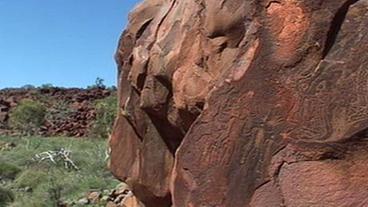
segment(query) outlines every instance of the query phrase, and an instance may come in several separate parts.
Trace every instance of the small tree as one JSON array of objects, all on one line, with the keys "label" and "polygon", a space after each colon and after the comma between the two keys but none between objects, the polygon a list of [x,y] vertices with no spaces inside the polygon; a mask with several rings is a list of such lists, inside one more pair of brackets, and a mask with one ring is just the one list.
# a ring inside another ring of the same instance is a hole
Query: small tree
[{"label": "small tree", "polygon": [[96,101],[95,105],[96,113],[96,118],[92,126],[91,133],[92,136],[99,138],[107,138],[111,132],[116,117],[118,106],[118,102],[117,97],[116,95],[112,95],[104,99]]},{"label": "small tree", "polygon": [[36,87],[34,85],[28,84],[23,86],[22,85],[21,89],[28,90],[36,89]]},{"label": "small tree", "polygon": [[51,89],[55,87],[50,83],[45,83],[47,84],[43,84],[38,88],[43,89]]},{"label": "small tree", "polygon": [[104,79],[103,79],[99,77],[97,77],[95,81],[95,84],[87,87],[87,89],[95,89],[93,88],[105,89],[106,87],[106,85],[104,83]]},{"label": "small tree", "polygon": [[95,86],[98,88],[106,88],[106,87],[104,83],[104,79],[103,79],[99,77],[97,77],[95,81]]},{"label": "small tree", "polygon": [[28,100],[23,100],[12,110],[11,110],[9,118],[9,123],[12,128],[16,130],[19,130],[20,133],[24,135],[32,135],[37,133],[44,122],[45,121],[46,109],[42,104],[36,101]]}]

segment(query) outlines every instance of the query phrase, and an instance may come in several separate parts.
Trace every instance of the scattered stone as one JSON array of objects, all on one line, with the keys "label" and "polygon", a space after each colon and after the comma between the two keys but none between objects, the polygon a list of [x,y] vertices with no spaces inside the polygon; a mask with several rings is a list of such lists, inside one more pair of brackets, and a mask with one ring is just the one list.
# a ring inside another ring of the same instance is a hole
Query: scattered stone
[{"label": "scattered stone", "polygon": [[102,196],[103,195],[99,192],[91,192],[87,197],[88,201],[92,204],[97,204],[100,200]]},{"label": "scattered stone", "polygon": [[130,196],[126,198],[120,205],[120,206],[127,207],[144,207],[144,205],[134,196]]},{"label": "scattered stone", "polygon": [[106,205],[106,207],[117,207],[119,206],[115,203],[111,201],[109,201]]},{"label": "scattered stone", "polygon": [[[79,199],[76,203],[79,205],[86,205],[88,204],[101,205],[121,207],[142,207],[138,205],[135,205],[131,206],[130,203],[134,203],[131,198],[131,197],[135,198],[132,192],[127,184],[123,183],[122,183],[118,185],[117,185],[115,189],[109,190],[104,190],[100,191],[96,190],[92,190],[88,193],[83,196],[83,198]],[[69,206],[73,206],[73,203],[69,202],[65,202],[69,204]],[[130,205],[124,205],[127,201]],[[137,199],[136,198],[137,203],[139,203]]]},{"label": "scattered stone", "polygon": [[101,197],[101,201],[104,202],[110,201],[109,200],[109,196],[107,195],[105,195]]},{"label": "scattered stone", "polygon": [[127,184],[123,183],[122,183],[118,185],[115,189],[113,193],[113,194],[118,195],[127,194],[130,190],[129,186]]},{"label": "scattered stone", "polygon": [[119,194],[121,195],[116,195],[118,196],[114,199],[114,203],[121,203],[122,200],[123,202],[123,199],[127,196],[124,194]]},{"label": "scattered stone", "polygon": [[82,199],[78,200],[77,204],[81,205],[85,205],[89,204],[89,200],[86,198],[80,198]]},{"label": "scattered stone", "polygon": [[33,191],[34,190],[30,187],[28,186],[24,188],[24,192],[28,192],[28,193]]},{"label": "scattered stone", "polygon": [[14,149],[16,146],[16,144],[12,142],[0,142],[0,151],[8,151]]}]

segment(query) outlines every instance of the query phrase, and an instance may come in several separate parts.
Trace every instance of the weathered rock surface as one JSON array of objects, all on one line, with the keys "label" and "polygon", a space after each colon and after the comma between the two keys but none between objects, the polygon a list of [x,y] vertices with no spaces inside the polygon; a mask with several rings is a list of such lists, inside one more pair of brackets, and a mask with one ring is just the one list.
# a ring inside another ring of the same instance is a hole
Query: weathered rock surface
[{"label": "weathered rock surface", "polygon": [[46,118],[46,121],[40,130],[41,135],[48,136],[70,136],[81,137],[88,136],[92,125],[96,116],[96,111],[93,103],[97,100],[105,98],[113,94],[115,91],[101,88],[83,89],[75,88],[63,89],[65,88],[50,87],[52,88],[30,89],[6,89],[0,90],[0,135],[12,135],[18,133],[16,130],[9,129],[9,116],[12,109],[18,105],[23,99],[35,100],[40,102],[48,108],[48,114]]},{"label": "weathered rock surface", "polygon": [[367,152],[368,102],[368,0],[236,0],[208,1],[147,0],[140,4],[130,16],[130,24],[122,36],[116,56],[119,72],[120,111],[111,141],[112,152],[111,169],[116,176],[130,185],[134,193],[147,207],[248,206],[256,207],[275,206],[368,206],[368,177],[366,173]]}]

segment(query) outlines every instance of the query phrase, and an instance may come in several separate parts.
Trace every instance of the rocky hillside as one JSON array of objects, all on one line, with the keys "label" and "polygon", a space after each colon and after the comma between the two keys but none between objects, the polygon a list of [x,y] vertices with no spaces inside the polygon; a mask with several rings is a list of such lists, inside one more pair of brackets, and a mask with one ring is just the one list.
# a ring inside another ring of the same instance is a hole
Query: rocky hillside
[{"label": "rocky hillside", "polygon": [[103,99],[115,93],[115,91],[101,88],[83,89],[75,88],[63,89],[65,88],[49,87],[51,88],[35,89],[6,89],[0,90],[0,135],[13,135],[19,133],[9,127],[9,117],[11,110],[15,108],[21,101],[26,99],[41,102],[47,109],[46,120],[40,130],[40,134],[46,136],[73,136],[80,137],[87,136],[96,115],[95,111],[94,102],[97,100]]},{"label": "rocky hillside", "polygon": [[368,0],[233,0],[209,1],[145,0],[130,15],[130,23],[121,38],[116,57],[120,73],[119,81],[120,111],[111,141],[112,153],[111,168],[114,175],[128,183],[137,197],[148,207],[188,207],[212,206],[221,207],[250,206],[254,207],[299,206],[319,207],[350,206],[368,206],[368,179],[366,175],[368,158],[365,130],[368,126],[368,34]]}]

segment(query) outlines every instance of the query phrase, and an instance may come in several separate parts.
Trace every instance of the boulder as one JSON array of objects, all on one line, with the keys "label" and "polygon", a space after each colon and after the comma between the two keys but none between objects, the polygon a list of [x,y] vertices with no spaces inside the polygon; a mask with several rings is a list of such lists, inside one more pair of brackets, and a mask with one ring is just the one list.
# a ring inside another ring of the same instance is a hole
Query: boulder
[{"label": "boulder", "polygon": [[95,204],[99,203],[102,197],[102,193],[101,192],[93,191],[95,192],[91,192],[87,194],[87,198],[89,202],[89,203],[94,204]]},{"label": "boulder", "polygon": [[121,202],[121,206],[124,207],[145,207],[135,196],[131,196],[127,198],[126,198],[122,204]]},{"label": "boulder", "polygon": [[110,142],[111,150],[111,170],[116,177],[128,184],[138,199],[147,207],[222,206],[226,207],[241,206],[259,207],[264,206],[366,206],[368,179],[365,175],[368,117],[368,35],[368,0],[247,0],[201,1],[145,0],[130,15],[130,23],[121,38],[116,55],[119,72],[119,94],[120,110]]}]

